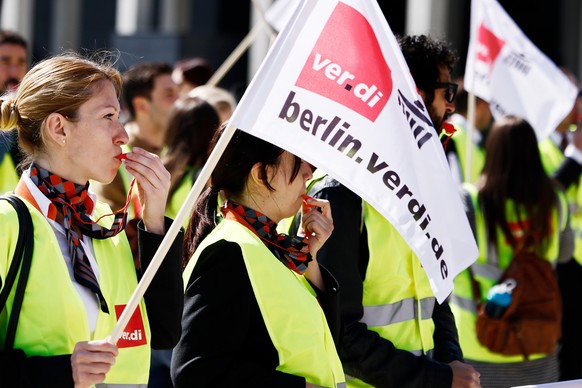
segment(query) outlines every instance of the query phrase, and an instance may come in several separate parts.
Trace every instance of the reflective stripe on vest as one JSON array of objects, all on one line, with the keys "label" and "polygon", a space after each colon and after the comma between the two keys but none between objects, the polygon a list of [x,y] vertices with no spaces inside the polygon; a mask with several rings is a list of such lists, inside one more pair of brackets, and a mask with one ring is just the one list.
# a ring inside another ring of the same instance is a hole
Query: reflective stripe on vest
[{"label": "reflective stripe on vest", "polygon": [[[360,321],[370,326],[383,326],[416,319],[418,318],[418,301],[412,298],[408,298],[394,303],[375,306],[364,306],[364,315]],[[420,320],[431,319],[436,301],[434,297],[420,300]]]},{"label": "reflective stripe on vest", "polygon": [[[115,311],[111,307],[111,314],[106,314],[98,310],[97,322],[94,332],[91,333],[85,306],[72,281],[53,229],[43,215],[35,208],[27,203],[34,225],[35,244],[28,284],[19,319],[14,346],[24,350],[27,356],[48,356],[72,354],[75,344],[80,341],[101,340],[110,335],[117,321]],[[135,269],[130,249],[124,232],[113,237],[102,240],[93,239],[94,256],[99,268],[99,285],[110,307],[126,305],[137,285]],[[120,348],[115,363],[107,374],[105,384],[147,384],[149,375],[150,355],[150,331],[145,303],[142,299],[139,306],[143,325],[127,336],[126,341],[134,341],[133,332],[137,342],[146,342],[140,345]],[[18,231],[18,222],[16,213],[10,204],[0,201],[0,235],[4,241],[0,246],[0,276],[4,279],[11,260]],[[0,319],[0,341],[3,347],[3,336],[7,329],[8,314],[1,314]],[[111,213],[111,209],[106,205],[98,203],[96,207],[94,217]],[[10,311],[14,295],[14,291],[8,299],[6,311]],[[100,222],[104,225],[111,224],[112,219],[108,217]]]},{"label": "reflective stripe on vest", "polygon": [[255,234],[237,222],[225,219],[203,240],[186,267],[183,274],[186,287],[200,254],[210,245],[221,240],[233,242],[240,246],[253,291],[270,337],[278,353],[279,363],[277,370],[293,375],[305,377],[307,382],[327,387],[344,387],[345,379],[339,358],[323,312],[310,285],[304,277],[293,272],[278,260]]},{"label": "reflective stripe on vest", "polygon": [[477,276],[492,279],[499,279],[504,271],[490,264],[481,263],[476,261],[471,267],[475,276]]},{"label": "reflective stripe on vest", "polygon": [[470,311],[471,313],[476,314],[477,312],[477,306],[475,300],[471,298],[466,298],[455,295],[452,295],[449,301],[450,305],[455,305],[459,307],[464,310]]},{"label": "reflective stripe on vest", "polygon": [[[476,335],[475,328],[477,309],[473,293],[473,289],[468,270],[464,270],[455,278],[453,295],[450,300],[450,306],[455,318],[460,344],[466,359],[475,361],[497,363],[519,362],[524,361],[523,356],[505,356],[490,351],[481,345]],[[476,262],[471,267],[481,290],[482,297],[485,298],[488,290],[497,282],[503,271],[509,265],[512,255],[512,248],[505,243],[505,239],[499,230],[497,238],[499,254],[497,258],[499,264],[497,268],[487,263],[488,259],[488,253],[485,220],[477,201],[478,195],[477,189],[471,185],[463,185],[469,190],[475,213],[475,223],[479,255]],[[565,226],[564,220],[560,220],[559,212],[554,210],[551,218],[553,234],[548,241],[545,255],[548,261],[555,261],[558,255],[558,249],[559,233]],[[507,203],[506,212],[510,221],[515,220],[513,203]],[[564,196],[561,192],[557,192],[560,205],[564,210]],[[537,359],[546,355],[537,354],[530,356],[530,359]]]},{"label": "reflective stripe on vest", "polygon": [[[369,259],[363,284],[363,296],[362,303],[366,321],[370,322],[368,329],[375,332],[392,343],[398,349],[406,350],[417,355],[425,354],[430,355],[434,347],[433,337],[434,323],[431,318],[434,307],[435,299],[426,274],[419,260],[393,226],[369,204],[363,201],[364,222],[367,232],[369,252]],[[357,379],[347,381],[347,387],[369,387],[371,386]],[[382,314],[379,318],[372,315],[374,311]],[[372,326],[377,322],[380,326]],[[405,317],[410,318],[401,321]]]}]

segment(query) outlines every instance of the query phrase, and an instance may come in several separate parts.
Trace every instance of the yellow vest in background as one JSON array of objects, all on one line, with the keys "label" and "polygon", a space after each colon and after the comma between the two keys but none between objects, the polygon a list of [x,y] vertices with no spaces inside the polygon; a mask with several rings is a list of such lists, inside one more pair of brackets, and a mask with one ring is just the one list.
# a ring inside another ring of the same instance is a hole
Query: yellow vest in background
[{"label": "yellow vest in background", "polygon": [[0,195],[9,192],[13,191],[18,183],[19,177],[16,171],[16,167],[14,163],[10,154],[6,153],[3,158],[0,164]]}]

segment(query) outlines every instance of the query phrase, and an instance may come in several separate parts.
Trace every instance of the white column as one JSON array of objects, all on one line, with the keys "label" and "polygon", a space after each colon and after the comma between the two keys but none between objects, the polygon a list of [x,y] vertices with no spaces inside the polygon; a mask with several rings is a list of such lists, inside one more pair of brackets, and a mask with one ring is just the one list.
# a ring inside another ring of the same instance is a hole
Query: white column
[{"label": "white column", "polygon": [[165,0],[161,2],[161,17],[160,21],[161,31],[165,33],[175,34],[186,33],[188,32],[188,27],[190,23],[191,7],[191,1],[187,0]]},{"label": "white column", "polygon": [[71,49],[75,50],[79,49],[80,43],[81,31],[80,26],[82,5],[80,0],[54,0],[51,25],[51,32],[50,51],[54,53],[59,53],[64,50]]},{"label": "white column", "polygon": [[33,40],[34,0],[3,0],[2,5],[0,23],[1,28],[17,32],[22,35],[27,42],[30,49],[33,45]]},{"label": "white column", "polygon": [[153,6],[153,0],[117,0],[116,25],[116,33],[119,35],[132,35],[138,32],[150,30],[151,24],[151,17]]},{"label": "white column", "polygon": [[441,38],[445,36],[447,32],[447,25],[449,21],[449,0],[407,0],[406,15],[406,25],[405,30],[407,35],[428,34]]}]

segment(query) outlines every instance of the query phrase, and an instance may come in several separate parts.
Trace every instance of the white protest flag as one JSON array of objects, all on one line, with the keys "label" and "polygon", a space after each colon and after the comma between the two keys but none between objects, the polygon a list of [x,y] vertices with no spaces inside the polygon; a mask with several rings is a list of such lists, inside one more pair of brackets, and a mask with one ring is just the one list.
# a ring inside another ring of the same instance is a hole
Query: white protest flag
[{"label": "white protest flag", "polygon": [[524,34],[496,0],[472,0],[471,17],[471,29],[464,83],[466,90],[489,102],[493,114],[496,119],[505,114],[513,114],[525,118],[533,127],[540,141],[551,133],[573,108],[577,93],[576,87],[551,60],[544,55]]},{"label": "white protest flag", "polygon": [[294,11],[299,3],[299,0],[277,0],[265,11],[265,19],[271,26],[275,31],[280,32],[290,20],[292,16]]},{"label": "white protest flag", "polygon": [[304,0],[298,6],[293,16],[275,42],[240,102],[230,121],[232,125],[286,149],[329,173],[376,208],[395,226],[421,260],[437,299],[442,302],[452,290],[452,279],[475,260],[478,252],[440,142],[412,79],[397,42],[376,2],[368,0]]}]

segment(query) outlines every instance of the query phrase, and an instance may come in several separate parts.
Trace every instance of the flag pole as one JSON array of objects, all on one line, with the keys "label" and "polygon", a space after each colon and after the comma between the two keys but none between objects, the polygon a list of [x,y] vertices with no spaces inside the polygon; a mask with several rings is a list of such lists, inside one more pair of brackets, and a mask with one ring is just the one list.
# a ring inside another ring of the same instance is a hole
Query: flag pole
[{"label": "flag pole", "polygon": [[264,22],[270,36],[271,41],[276,37],[277,33],[274,29],[268,22],[265,16],[265,11],[262,6],[259,2],[258,0],[251,0],[252,3],[260,17],[263,22]]},{"label": "flag pole", "polygon": [[199,195],[210,177],[213,170],[233,135],[236,129],[233,124],[229,124],[221,136],[206,162],[172,224],[166,233],[151,262],[142,277],[113,330],[108,342],[116,344],[134,311],[141,300],[179,231],[185,220],[190,214]]},{"label": "flag pole", "polygon": [[468,103],[466,132],[466,144],[465,173],[465,177],[464,181],[474,183],[472,182],[473,144],[473,132],[475,129],[476,95],[472,92],[468,92]]}]

